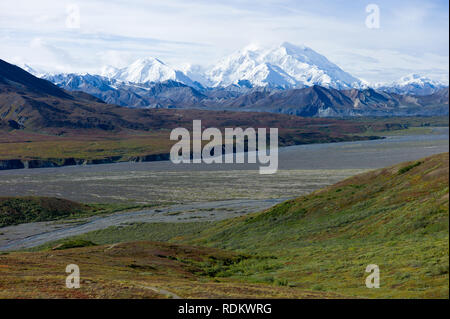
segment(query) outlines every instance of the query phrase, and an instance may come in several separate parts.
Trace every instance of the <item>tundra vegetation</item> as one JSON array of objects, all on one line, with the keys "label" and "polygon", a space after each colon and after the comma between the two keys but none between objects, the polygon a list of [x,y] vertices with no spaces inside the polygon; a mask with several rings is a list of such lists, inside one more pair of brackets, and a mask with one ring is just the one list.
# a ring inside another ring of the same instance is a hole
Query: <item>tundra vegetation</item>
[{"label": "tundra vegetation", "polygon": [[[136,297],[166,298],[165,290],[182,297],[253,297],[316,298],[358,297],[381,298],[449,298],[449,239],[448,192],[449,154],[445,153],[360,174],[309,194],[282,203],[264,211],[222,221],[205,223],[155,224],[142,223],[104,229],[56,242],[25,252],[10,252],[0,256],[0,275],[1,297],[111,297],[115,298]],[[81,289],[64,289],[65,264],[76,261],[82,271]],[[369,263],[380,266],[380,289],[369,289],[365,287],[366,267]]]}]

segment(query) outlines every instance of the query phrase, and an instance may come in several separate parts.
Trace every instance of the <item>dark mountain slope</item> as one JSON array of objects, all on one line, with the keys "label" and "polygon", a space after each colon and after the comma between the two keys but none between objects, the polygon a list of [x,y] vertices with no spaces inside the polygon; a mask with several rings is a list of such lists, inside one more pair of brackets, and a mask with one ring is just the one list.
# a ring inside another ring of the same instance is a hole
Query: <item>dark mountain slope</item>
[{"label": "dark mountain slope", "polygon": [[277,92],[249,106],[249,109],[254,109],[270,111],[274,111],[302,116],[338,116],[344,110],[352,108],[352,100],[337,90],[329,89],[319,86],[313,86],[307,88],[282,91]]},{"label": "dark mountain slope", "polygon": [[279,91],[259,100],[252,104],[246,106],[246,109],[253,110],[292,114],[303,116],[333,117],[362,116],[398,116],[421,115],[429,116],[434,115],[443,115],[448,114],[448,99],[445,99],[445,92],[440,91],[428,96],[418,96],[400,95],[393,93],[380,92],[372,89],[356,90],[358,89],[346,90],[338,90],[316,86],[307,88]]},{"label": "dark mountain slope", "polygon": [[0,84],[3,84],[0,87],[0,92],[3,92],[3,90],[7,90],[9,86],[19,89],[23,87],[27,90],[42,94],[48,95],[61,98],[71,99],[71,96],[50,82],[36,77],[16,66],[8,63],[0,59]]}]

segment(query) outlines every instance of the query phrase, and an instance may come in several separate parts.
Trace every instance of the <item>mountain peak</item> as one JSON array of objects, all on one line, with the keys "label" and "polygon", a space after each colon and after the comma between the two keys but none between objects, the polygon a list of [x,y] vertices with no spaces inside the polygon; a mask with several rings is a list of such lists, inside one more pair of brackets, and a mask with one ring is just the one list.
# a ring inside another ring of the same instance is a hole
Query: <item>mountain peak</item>
[{"label": "mountain peak", "polygon": [[100,75],[106,77],[110,78],[111,77],[116,73],[117,73],[119,69],[115,67],[108,65],[106,66],[104,66],[101,68]]},{"label": "mountain peak", "polygon": [[206,74],[214,85],[212,86],[225,86],[236,84],[240,81],[244,80],[250,83],[254,86],[264,86],[284,88],[310,86],[316,84],[328,87],[339,88],[361,87],[362,82],[358,79],[345,72],[326,58],[308,47],[304,45],[295,45],[288,42],[285,42],[280,45],[275,47],[263,49],[253,43],[221,60],[214,66],[208,70]]},{"label": "mountain peak", "polygon": [[311,50],[310,48],[302,44],[298,45],[293,44],[289,42],[284,42],[279,46],[281,47],[286,49],[286,50],[295,52],[296,51],[302,51]]},{"label": "mountain peak", "polygon": [[420,84],[427,83],[425,82],[432,83],[437,83],[437,81],[432,80],[429,78],[425,76],[419,75],[421,74],[412,73],[400,78],[396,83],[401,84],[415,83]]},{"label": "mountain peak", "polygon": [[164,62],[157,58],[151,57],[147,57],[143,58],[139,58],[127,67],[120,69],[113,73],[112,73],[110,77],[116,80],[135,83],[156,82],[162,82],[172,80],[180,82],[188,85],[192,85],[193,81],[186,76],[183,72],[165,64]]},{"label": "mountain peak", "polygon": [[426,95],[431,94],[436,92],[442,88],[448,86],[448,83],[447,85],[438,81],[431,79],[428,77],[415,73],[412,73],[407,75],[400,78],[399,80],[384,84],[382,83],[373,86],[379,90],[394,93],[403,94]]},{"label": "mountain peak", "polygon": [[255,51],[261,50],[262,48],[259,44],[255,43],[250,43],[241,50],[242,52]]},{"label": "mountain peak", "polygon": [[154,57],[143,57],[145,58],[140,58],[133,62],[131,65],[144,65],[142,66],[149,65],[158,64],[165,65],[165,63],[159,59]]}]

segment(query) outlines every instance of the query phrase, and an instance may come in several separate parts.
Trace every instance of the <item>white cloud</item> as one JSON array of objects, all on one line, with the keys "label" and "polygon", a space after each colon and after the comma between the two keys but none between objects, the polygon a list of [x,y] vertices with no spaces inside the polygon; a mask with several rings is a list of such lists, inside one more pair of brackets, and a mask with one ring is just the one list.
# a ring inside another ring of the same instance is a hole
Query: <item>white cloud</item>
[{"label": "white cloud", "polygon": [[[96,72],[105,64],[122,66],[139,57],[155,56],[171,64],[188,63],[206,65],[252,42],[268,45],[287,41],[299,44],[304,43],[324,55],[350,73],[369,81],[393,80],[409,73],[429,72],[431,77],[448,77],[448,3],[443,1],[376,1],[380,8],[381,29],[369,29],[364,26],[366,3],[351,1],[280,1],[276,0],[256,1],[237,1],[169,0],[165,1],[123,0],[73,0],[49,1],[16,0],[0,2],[0,58],[7,59],[19,59],[52,71],[61,70]],[[80,29],[66,29],[67,5],[76,4],[80,8],[81,20]],[[30,51],[30,43],[34,42],[35,47]]]}]

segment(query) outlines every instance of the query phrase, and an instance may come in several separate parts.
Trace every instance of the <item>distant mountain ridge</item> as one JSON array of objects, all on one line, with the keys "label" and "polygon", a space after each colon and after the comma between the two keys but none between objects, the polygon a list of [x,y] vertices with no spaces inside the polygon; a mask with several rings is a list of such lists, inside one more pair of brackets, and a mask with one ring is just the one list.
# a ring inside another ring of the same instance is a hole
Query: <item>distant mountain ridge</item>
[{"label": "distant mountain ridge", "polygon": [[67,74],[63,75],[46,76],[48,80],[69,91],[83,91],[93,95],[108,103],[137,108],[168,108],[249,111],[259,111],[289,114],[312,117],[382,116],[394,116],[417,115],[427,116],[448,114],[448,88],[442,88],[434,93],[429,95],[416,96],[385,92],[369,88],[340,90],[315,85],[310,87],[287,89],[278,89],[267,87],[249,87],[244,84],[212,88],[194,88],[180,82],[169,80],[162,82],[130,83],[100,76]]},{"label": "distant mountain ridge", "polygon": [[448,114],[448,99],[442,98],[448,95],[448,90],[443,84],[419,75],[411,75],[389,84],[379,84],[371,88],[364,82],[349,74],[330,61],[324,56],[305,46],[298,46],[286,42],[278,46],[266,48],[251,45],[226,57],[209,68],[203,69],[197,66],[183,65],[178,68],[171,66],[156,58],[148,58],[138,59],[129,66],[117,69],[112,67],[104,68],[101,75],[79,74],[39,74],[28,65],[23,66],[28,70],[68,91],[80,91],[90,94],[107,103],[134,108],[165,108],[252,111],[262,111],[316,117],[431,115]]},{"label": "distant mountain ridge", "polygon": [[395,81],[388,84],[380,84],[374,85],[374,89],[375,88],[382,91],[393,93],[404,94],[423,95],[427,95],[432,94],[447,86],[449,86],[439,82],[418,74],[410,74]]},{"label": "distant mountain ridge", "polygon": [[198,85],[186,75],[181,71],[167,65],[157,58],[146,58],[137,60],[127,67],[110,71],[108,77],[112,79],[124,82],[139,83],[155,82],[174,81],[179,82],[194,87]]},{"label": "distant mountain ridge", "polygon": [[[166,132],[177,127],[191,127],[193,119],[200,119],[206,127],[228,128],[230,124],[240,127],[270,127],[274,125],[280,128],[280,136],[291,142],[298,141],[298,136],[294,138],[292,134],[300,134],[300,140],[304,143],[308,141],[331,141],[354,140],[353,136],[347,138],[346,133],[354,133],[354,129],[361,131],[358,123],[344,122],[333,119],[310,119],[282,114],[235,112],[188,109],[180,110],[171,110],[159,108],[130,108],[106,103],[90,94],[76,90],[67,91],[46,80],[38,78],[16,66],[0,60],[0,128],[8,130],[26,129],[30,132],[36,131],[53,135],[76,134],[97,131],[125,134],[129,132]],[[89,79],[93,88],[102,92],[109,92],[117,84],[112,80],[89,75],[78,76],[66,78],[68,87],[75,88],[82,86],[86,88],[85,84]],[[169,93],[165,90],[192,90],[192,95],[199,99],[207,97],[192,88],[175,81],[168,81],[160,83],[153,83],[151,87],[142,89],[160,98]],[[232,91],[224,91],[217,89],[207,98],[220,100],[222,94],[237,94]],[[333,134],[323,133],[316,127],[324,124],[337,127]]]},{"label": "distant mountain ridge", "polygon": [[[421,109],[421,102],[417,102],[417,98],[400,98],[395,95],[403,95],[422,96],[431,95],[446,87],[441,83],[416,74],[410,75],[388,84],[375,84],[371,86],[344,71],[324,56],[305,46],[298,46],[285,42],[278,46],[266,48],[251,45],[224,58],[209,68],[186,64],[179,67],[173,67],[156,58],[141,58],[124,68],[105,67],[100,75],[78,74],[41,74],[27,65],[23,66],[32,73],[48,80],[69,91],[82,91],[93,95],[105,102],[129,107],[148,108],[191,108],[257,110],[314,116],[392,115],[431,115],[441,112],[441,109]],[[347,93],[338,94],[332,90],[368,90],[370,86],[380,94],[371,93],[371,98],[361,100],[355,92],[351,93],[350,101]],[[325,94],[320,94],[321,98],[309,99],[304,96],[314,92],[318,93],[317,89],[306,90],[301,93],[295,90],[315,87],[320,86],[330,90]],[[327,96],[340,97],[336,100],[327,98]],[[433,97],[428,99],[434,106]],[[314,104],[300,104],[308,101]],[[378,96],[379,100],[373,97]]]},{"label": "distant mountain ridge", "polygon": [[162,82],[152,82],[140,83],[124,82],[114,79],[95,75],[61,74],[44,76],[46,79],[54,83],[60,87],[70,91],[83,91],[99,98],[105,102],[122,106],[141,108],[174,108],[181,103],[186,106],[193,106],[199,103],[206,96],[196,89],[185,84],[170,79]]},{"label": "distant mountain ridge", "polygon": [[377,91],[369,88],[360,90],[356,89],[346,90],[339,90],[321,87],[322,86],[315,86],[302,89],[295,89],[276,92],[256,101],[247,107],[248,110],[257,111],[265,111],[281,113],[293,114],[301,116],[328,117],[369,116],[408,116],[413,115],[418,116],[444,115],[448,114],[448,88],[442,90],[427,96],[419,96],[401,95],[397,94]]},{"label": "distant mountain ridge", "polygon": [[[143,84],[157,82],[174,81],[179,82],[199,90],[206,88],[232,88],[240,90],[246,90],[259,87],[265,87],[273,89],[288,89],[310,87],[314,85],[337,89],[362,89],[370,87],[382,91],[401,94],[424,95],[431,94],[448,85],[428,78],[422,75],[411,74],[391,83],[376,83],[370,84],[357,78],[346,72],[323,56],[307,46],[285,42],[278,46],[266,47],[250,45],[221,59],[216,63],[208,67],[204,67],[197,65],[183,64],[176,67],[168,64],[155,57],[140,58],[126,67],[118,68],[111,66],[104,66],[99,75],[114,80],[126,83]],[[36,76],[48,78],[59,74],[46,74],[41,69],[37,70],[26,64],[18,65]]]}]

